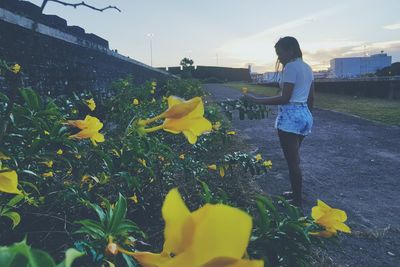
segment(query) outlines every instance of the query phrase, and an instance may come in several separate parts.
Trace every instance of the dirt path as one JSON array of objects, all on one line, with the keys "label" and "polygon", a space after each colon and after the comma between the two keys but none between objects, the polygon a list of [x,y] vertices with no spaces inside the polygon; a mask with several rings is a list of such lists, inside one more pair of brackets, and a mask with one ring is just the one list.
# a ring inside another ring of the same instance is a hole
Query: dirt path
[{"label": "dirt path", "polygon": [[[400,267],[400,127],[393,127],[375,123],[352,116],[324,110],[314,110],[314,132],[306,138],[301,149],[302,168],[304,179],[304,197],[305,211],[310,211],[315,204],[317,199],[321,199],[330,205],[345,210],[348,215],[348,225],[353,229],[353,235],[349,236],[341,235],[341,246],[330,246],[328,254],[332,259],[336,266],[365,266]],[[252,152],[262,154],[264,158],[273,160],[273,169],[268,175],[260,176],[258,182],[261,188],[272,195],[276,195],[290,188],[286,163],[283,157],[276,131],[273,127],[275,115],[260,121],[239,120],[234,118],[233,126],[241,137],[249,144]],[[237,98],[242,95],[237,91],[219,84],[207,84],[203,87],[212,95],[209,101],[218,101]]]}]

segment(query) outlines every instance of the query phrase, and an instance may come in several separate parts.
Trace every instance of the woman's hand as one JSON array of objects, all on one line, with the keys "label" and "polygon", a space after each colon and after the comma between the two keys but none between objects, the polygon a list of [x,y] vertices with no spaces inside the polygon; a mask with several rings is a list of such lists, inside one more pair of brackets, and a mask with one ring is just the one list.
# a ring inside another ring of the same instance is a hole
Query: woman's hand
[{"label": "woman's hand", "polygon": [[253,102],[256,98],[253,96],[249,94],[245,93],[244,95],[243,93],[243,97],[245,100],[252,101]]}]

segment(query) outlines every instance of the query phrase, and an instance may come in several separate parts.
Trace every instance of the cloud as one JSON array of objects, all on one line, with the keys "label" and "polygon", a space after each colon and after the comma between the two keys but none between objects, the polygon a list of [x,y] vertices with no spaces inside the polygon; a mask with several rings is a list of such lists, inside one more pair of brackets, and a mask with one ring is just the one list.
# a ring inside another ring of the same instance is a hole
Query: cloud
[{"label": "cloud", "polygon": [[305,26],[316,23],[320,19],[332,14],[342,7],[336,6],[336,7],[315,12],[309,15],[303,16],[287,22],[266,29],[248,36],[234,39],[224,43],[217,50],[219,55],[223,58],[225,63],[229,63],[233,66],[242,66],[251,61],[253,66],[264,66],[264,69],[273,70],[275,66],[276,56],[273,48],[275,44],[283,34],[286,36],[288,35],[297,36],[301,35],[301,32],[306,30],[309,31]]},{"label": "cloud", "polygon": [[396,24],[387,25],[383,26],[384,29],[393,30],[399,30],[400,28],[400,23],[396,23]]},{"label": "cloud", "polygon": [[[304,54],[305,61],[309,63],[315,70],[326,69],[330,66],[329,61],[334,58],[343,57],[355,57],[364,56],[365,54],[370,55],[380,53],[380,51],[383,51],[389,55],[393,56],[394,59],[400,55],[400,40],[395,40],[391,41],[367,43],[359,41],[349,42],[336,42],[330,43],[330,48],[326,49],[306,50],[308,49],[303,50]],[[320,47],[324,47],[322,43],[311,43],[311,46]]]}]

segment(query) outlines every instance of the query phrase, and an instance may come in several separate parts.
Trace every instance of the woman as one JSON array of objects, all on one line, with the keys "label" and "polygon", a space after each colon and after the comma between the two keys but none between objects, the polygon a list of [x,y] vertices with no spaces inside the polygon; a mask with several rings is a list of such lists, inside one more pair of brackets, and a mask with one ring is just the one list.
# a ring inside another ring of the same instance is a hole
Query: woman
[{"label": "woman", "polygon": [[313,120],[311,112],[313,105],[314,92],[313,79],[313,75],[311,67],[302,60],[302,53],[298,41],[293,37],[283,37],[275,45],[275,49],[278,57],[276,67],[277,72],[281,64],[283,67],[282,76],[279,84],[282,91],[281,96],[267,97],[258,97],[248,94],[243,95],[245,98],[257,104],[274,105],[279,105],[278,109],[278,113],[275,124],[275,128],[277,128],[281,147],[288,165],[292,192],[284,192],[284,196],[293,200],[293,204],[302,208],[302,173],[300,167],[300,159],[299,150],[304,137],[310,133],[312,128]]}]

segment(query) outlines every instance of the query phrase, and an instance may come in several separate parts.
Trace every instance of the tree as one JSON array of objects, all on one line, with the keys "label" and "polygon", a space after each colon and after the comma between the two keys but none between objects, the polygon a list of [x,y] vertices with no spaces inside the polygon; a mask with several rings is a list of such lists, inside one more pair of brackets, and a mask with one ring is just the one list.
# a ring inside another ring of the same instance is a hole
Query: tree
[{"label": "tree", "polygon": [[393,76],[400,75],[400,62],[395,62],[390,66],[377,70],[376,75],[379,76]]},{"label": "tree", "polygon": [[55,2],[61,4],[65,6],[71,6],[75,8],[79,6],[85,6],[91,9],[96,10],[101,12],[108,9],[115,9],[121,12],[121,11],[118,7],[114,6],[110,6],[102,8],[98,8],[87,4],[83,1],[80,3],[76,3],[74,4],[58,0],[43,0],[41,7],[42,14],[45,7],[48,2]]},{"label": "tree", "polygon": [[183,58],[180,62],[180,64],[183,68],[192,67],[192,66],[194,63],[195,62],[191,59],[184,57],[186,58]]}]

